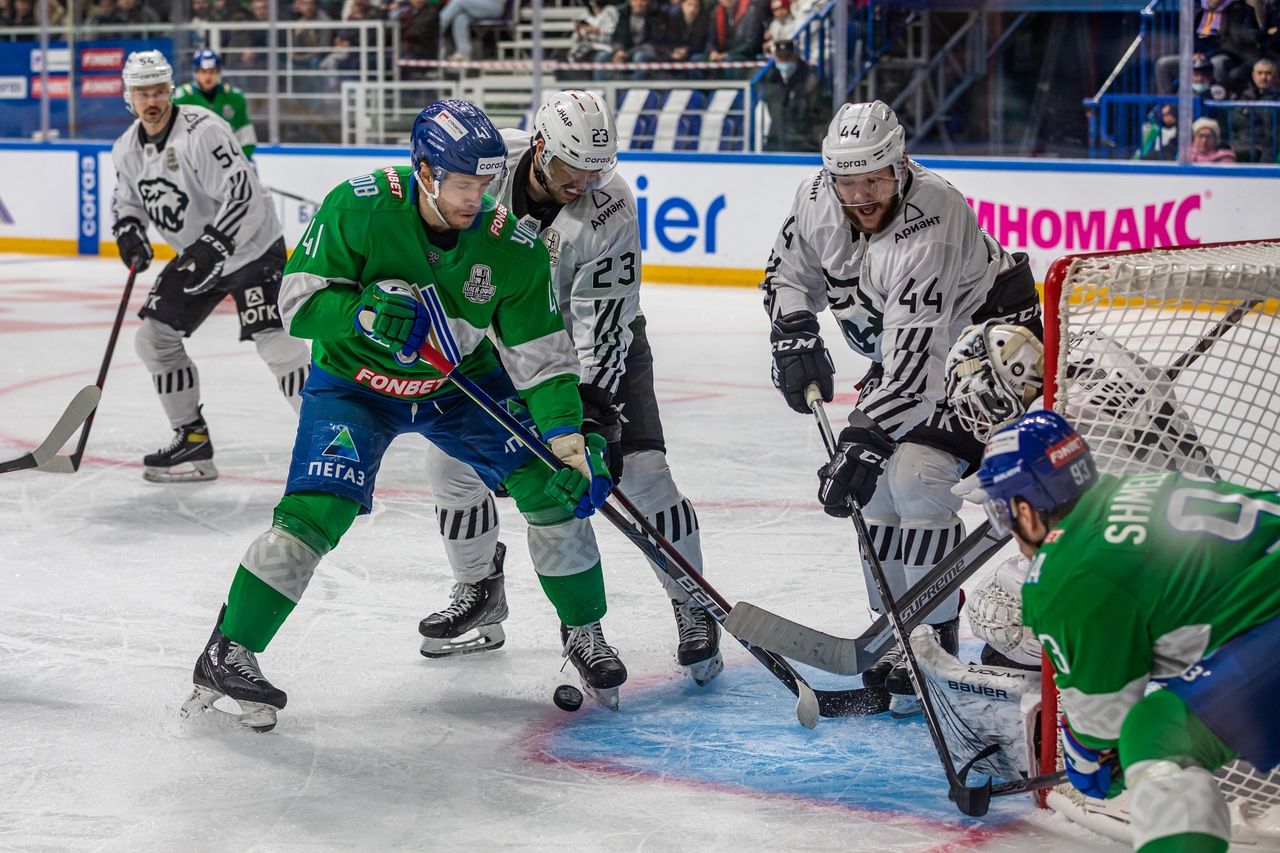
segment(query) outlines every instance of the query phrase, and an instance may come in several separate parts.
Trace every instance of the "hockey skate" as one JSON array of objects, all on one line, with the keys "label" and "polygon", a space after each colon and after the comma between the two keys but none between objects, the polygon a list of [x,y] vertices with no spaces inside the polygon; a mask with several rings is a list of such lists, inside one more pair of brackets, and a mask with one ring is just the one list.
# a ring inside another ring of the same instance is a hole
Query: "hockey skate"
[{"label": "hockey skate", "polygon": [[563,655],[576,667],[584,691],[608,709],[616,711],[619,706],[619,687],[627,680],[627,671],[619,657],[616,649],[605,642],[600,622],[571,628],[562,624],[560,630],[563,647]]},{"label": "hockey skate", "polygon": [[448,607],[421,620],[418,631],[423,638],[420,650],[422,655],[429,658],[439,658],[499,649],[504,645],[505,636],[501,623],[509,615],[505,596],[503,566],[506,548],[503,543],[497,542],[492,565],[493,571],[489,576],[476,583],[455,583],[452,592],[452,602]]},{"label": "hockey skate", "polygon": [[[905,656],[902,656],[886,677],[885,686],[890,695],[890,714],[895,719],[906,719],[921,713],[921,707],[905,661]],[[958,641],[959,615],[952,619],[932,626],[943,650],[953,657],[958,656]],[[900,647],[897,652],[902,655]]]},{"label": "hockey skate", "polygon": [[[287,696],[263,677],[253,652],[226,637],[216,626],[196,664],[193,676],[194,690],[181,707],[180,714],[184,719],[196,711],[212,711],[237,720],[242,725],[256,732],[268,732],[275,727],[277,711],[286,707]],[[214,703],[223,696],[235,701],[241,710],[238,714],[216,707]],[[219,614],[217,624],[221,625],[225,604]]]},{"label": "hockey skate", "polygon": [[723,671],[723,660],[719,649],[720,627],[705,610],[690,599],[683,604],[673,600],[672,604],[678,631],[677,660],[698,686],[705,686]]},{"label": "hockey skate", "polygon": [[198,410],[197,419],[176,429],[173,439],[169,445],[144,457],[144,479],[153,482],[177,482],[204,481],[216,479],[218,475],[213,462],[213,447],[206,424]]}]

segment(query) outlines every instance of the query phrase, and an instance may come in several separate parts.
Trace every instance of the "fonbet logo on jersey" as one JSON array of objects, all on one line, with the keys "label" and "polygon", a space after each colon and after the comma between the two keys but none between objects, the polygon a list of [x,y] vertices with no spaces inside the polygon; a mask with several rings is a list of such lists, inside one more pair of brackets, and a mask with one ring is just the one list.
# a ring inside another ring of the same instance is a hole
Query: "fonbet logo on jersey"
[{"label": "fonbet logo on jersey", "polygon": [[321,453],[326,459],[309,461],[307,472],[308,476],[328,478],[352,483],[357,486],[363,486],[365,482],[365,472],[351,465],[361,461],[349,429],[346,425],[331,424],[335,434]]},{"label": "fonbet logo on jersey", "polygon": [[171,232],[178,232],[182,230],[189,199],[187,195],[173,183],[163,178],[139,181],[138,190],[149,218],[160,229]]}]

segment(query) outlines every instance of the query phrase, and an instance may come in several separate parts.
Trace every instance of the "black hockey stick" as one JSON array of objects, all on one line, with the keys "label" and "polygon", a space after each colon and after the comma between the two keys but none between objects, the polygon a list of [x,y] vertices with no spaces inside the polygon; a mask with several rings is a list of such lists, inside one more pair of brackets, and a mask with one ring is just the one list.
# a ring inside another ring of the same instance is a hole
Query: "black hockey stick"
[{"label": "black hockey stick", "polygon": [[[725,627],[739,638],[794,660],[830,672],[843,675],[859,674],[872,666],[890,649],[894,634],[887,617],[883,615],[857,637],[839,637],[793,621],[744,600],[735,605]],[[940,603],[952,594],[1010,540],[1008,536],[1000,537],[992,531],[989,522],[984,521],[895,602],[904,625],[911,632]]]},{"label": "black hockey stick", "polygon": [[[973,765],[998,751],[999,745],[990,745],[982,750],[957,773],[956,769],[939,723],[937,714],[910,641],[910,636],[897,609],[881,563],[876,553],[860,506],[850,498],[848,505],[863,551],[867,567],[880,597],[894,634],[903,651],[906,665],[930,735],[948,780],[950,798],[966,816],[981,816],[987,813],[994,786],[990,778],[977,788],[966,786],[965,777]],[[834,460],[838,449],[817,386],[813,385],[806,390],[806,398],[818,424],[830,459]]]},{"label": "black hockey stick", "polygon": [[[50,473],[73,473],[78,471],[85,449],[105,380],[138,272],[131,266],[95,385],[85,387],[78,393],[46,440],[37,449],[22,457],[0,465],[0,473],[33,468]],[[54,455],[82,423],[83,429],[73,454],[62,456]]]},{"label": "black hockey stick", "polygon": [[[722,625],[733,608],[675,548],[634,506],[619,490],[614,489],[612,494],[635,518],[630,520],[608,502],[600,508],[603,515],[646,554],[656,565],[689,592],[694,601]],[[837,717],[876,714],[887,710],[887,695],[880,689],[858,688],[833,691],[815,691],[786,660],[769,651],[739,642],[797,697],[796,717],[806,728],[814,728],[819,716]],[[418,353],[544,463],[557,470],[565,466],[539,438],[511,415],[429,343],[424,343]]]},{"label": "black hockey stick", "polygon": [[318,209],[321,205],[321,202],[306,198],[281,189],[273,186],[271,187],[264,187],[270,192],[286,198]]}]

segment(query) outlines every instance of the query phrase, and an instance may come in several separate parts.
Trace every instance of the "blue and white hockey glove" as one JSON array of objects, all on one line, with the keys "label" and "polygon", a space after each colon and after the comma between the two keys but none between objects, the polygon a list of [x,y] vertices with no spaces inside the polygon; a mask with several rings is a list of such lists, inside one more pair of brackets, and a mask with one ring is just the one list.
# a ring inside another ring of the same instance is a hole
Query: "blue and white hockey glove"
[{"label": "blue and white hockey glove", "polygon": [[1059,721],[1062,734],[1065,768],[1069,780],[1074,787],[1086,796],[1097,799],[1105,799],[1116,796],[1124,789],[1122,778],[1114,772],[1118,769],[1117,759],[1113,750],[1099,751],[1086,746],[1077,740],[1064,717]]},{"label": "blue and white hockey glove", "polygon": [[430,329],[430,319],[426,309],[416,298],[407,283],[397,280],[386,280],[369,285],[364,289],[355,323],[357,329],[381,345],[397,351],[403,361],[407,358],[412,360],[425,341]]},{"label": "blue and white hockey glove", "polygon": [[607,443],[603,437],[595,433],[585,435],[576,431],[552,436],[548,441],[551,451],[568,467],[556,471],[543,489],[578,518],[587,518],[605,501],[614,486],[603,456]]},{"label": "blue and white hockey glove", "polygon": [[165,271],[166,275],[177,276],[184,293],[188,295],[197,295],[207,292],[218,284],[226,260],[234,250],[234,241],[211,226],[205,226],[203,234],[171,262]]}]

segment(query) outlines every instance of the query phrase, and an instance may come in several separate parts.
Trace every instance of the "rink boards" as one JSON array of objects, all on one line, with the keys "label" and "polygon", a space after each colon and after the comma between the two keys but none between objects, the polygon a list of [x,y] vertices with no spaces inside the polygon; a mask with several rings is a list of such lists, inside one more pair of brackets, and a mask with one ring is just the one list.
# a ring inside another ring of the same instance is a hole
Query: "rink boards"
[{"label": "rink boards", "polygon": [[[1124,162],[964,158],[920,158],[965,193],[981,224],[1009,249],[1029,252],[1038,279],[1056,257],[1073,252],[1106,251],[1280,236],[1280,207],[1269,201],[1280,184],[1280,166],[1189,166]],[[632,185],[641,222],[645,275],[648,281],[756,285],[776,236],[799,187],[807,193],[820,161],[815,155],[636,153],[623,153],[620,168]],[[0,142],[0,251],[93,255],[112,253],[110,202],[115,180],[108,143],[50,143]],[[402,148],[258,147],[255,159],[263,183],[284,192],[275,196],[290,247],[295,244],[317,201],[342,180],[407,160]],[[600,200],[601,216],[608,216],[609,200]]]}]

